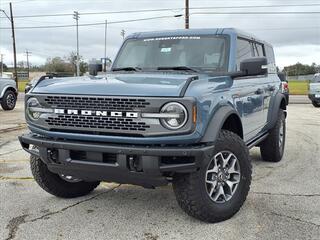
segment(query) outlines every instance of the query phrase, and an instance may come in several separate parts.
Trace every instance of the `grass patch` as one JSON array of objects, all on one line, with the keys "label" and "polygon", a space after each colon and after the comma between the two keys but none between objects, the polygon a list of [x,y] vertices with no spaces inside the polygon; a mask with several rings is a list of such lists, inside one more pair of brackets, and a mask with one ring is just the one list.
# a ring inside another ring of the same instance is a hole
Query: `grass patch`
[{"label": "grass patch", "polygon": [[24,92],[26,84],[30,81],[25,80],[27,81],[18,81],[18,91],[20,92]]},{"label": "grass patch", "polygon": [[308,93],[308,87],[309,81],[295,81],[293,80],[288,82],[289,86],[290,95],[307,95]]}]

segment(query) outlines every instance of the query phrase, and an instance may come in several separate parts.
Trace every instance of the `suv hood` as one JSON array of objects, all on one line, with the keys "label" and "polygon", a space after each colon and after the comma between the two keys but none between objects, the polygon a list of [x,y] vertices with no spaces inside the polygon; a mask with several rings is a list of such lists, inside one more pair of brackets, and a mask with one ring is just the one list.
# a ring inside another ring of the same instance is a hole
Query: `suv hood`
[{"label": "suv hood", "polygon": [[40,81],[34,88],[32,91],[33,93],[68,94],[91,95],[111,95],[140,96],[148,96],[177,97],[183,95],[186,88],[192,79],[197,79],[197,75],[185,74],[152,73],[134,73],[128,74],[110,74],[102,76],[92,77],[78,77],[66,78],[48,79]]}]

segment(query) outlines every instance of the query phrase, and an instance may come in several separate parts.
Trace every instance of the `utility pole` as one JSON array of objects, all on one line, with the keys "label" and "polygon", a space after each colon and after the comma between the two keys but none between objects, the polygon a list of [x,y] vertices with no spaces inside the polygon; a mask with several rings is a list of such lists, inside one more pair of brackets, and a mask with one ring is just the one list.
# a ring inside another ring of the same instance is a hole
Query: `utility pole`
[{"label": "utility pole", "polygon": [[104,68],[104,72],[106,72],[106,68],[107,54],[107,20],[105,20],[105,32],[104,47],[104,66],[103,64]]},{"label": "utility pole", "polygon": [[18,89],[18,80],[17,71],[16,56],[16,52],[15,35],[14,26],[13,13],[12,8],[12,4],[11,1],[9,5],[10,7],[10,17],[8,16],[4,10],[0,9],[0,11],[2,11],[9,20],[11,23],[12,34],[13,44],[14,66],[14,77],[16,82],[16,86]]},{"label": "utility pole", "polygon": [[26,52],[27,62],[28,75],[28,79],[30,75],[30,68],[29,59],[29,55],[32,53],[30,51],[26,50],[25,54]]},{"label": "utility pole", "polygon": [[185,0],[185,29],[189,29],[189,0]]},{"label": "utility pole", "polygon": [[16,52],[16,47],[15,36],[14,23],[12,7],[12,3],[10,1],[10,10],[11,24],[12,32],[13,44],[14,60],[14,75],[16,83],[16,87],[18,88],[18,80],[17,69]]},{"label": "utility pole", "polygon": [[120,34],[122,37],[124,41],[125,34],[125,30],[123,28],[120,33]]},{"label": "utility pole", "polygon": [[3,55],[5,54],[0,54],[1,62],[1,78],[3,75]]},{"label": "utility pole", "polygon": [[77,68],[76,71],[77,72],[76,75],[79,76],[80,74],[80,66],[79,51],[79,40],[78,25],[78,21],[80,17],[79,16],[79,12],[75,11],[74,12],[73,18],[76,20],[76,30],[77,46],[77,53],[76,68]]}]

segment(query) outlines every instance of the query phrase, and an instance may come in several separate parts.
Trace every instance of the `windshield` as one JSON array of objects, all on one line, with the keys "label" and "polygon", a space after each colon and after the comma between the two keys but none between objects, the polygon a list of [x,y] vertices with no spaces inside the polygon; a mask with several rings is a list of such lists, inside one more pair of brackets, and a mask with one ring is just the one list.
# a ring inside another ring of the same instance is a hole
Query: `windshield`
[{"label": "windshield", "polygon": [[221,36],[180,36],[176,37],[166,37],[137,39],[128,39],[120,51],[118,56],[113,66],[113,70],[126,68],[124,69],[155,70],[161,70],[179,67],[172,70],[191,70],[187,68],[194,68],[206,71],[214,71],[216,72],[227,71],[227,58],[228,54],[227,49],[227,42],[225,37]]},{"label": "windshield", "polygon": [[320,83],[320,75],[316,74],[311,81],[311,82],[316,83]]}]

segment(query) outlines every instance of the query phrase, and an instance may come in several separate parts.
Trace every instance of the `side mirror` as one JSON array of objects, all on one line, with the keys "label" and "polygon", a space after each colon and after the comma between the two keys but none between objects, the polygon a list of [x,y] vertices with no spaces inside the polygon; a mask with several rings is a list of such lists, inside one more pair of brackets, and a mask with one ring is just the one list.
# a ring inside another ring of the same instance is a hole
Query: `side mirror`
[{"label": "side mirror", "polygon": [[241,62],[240,63],[240,71],[246,76],[247,76],[266,75],[268,72],[268,67],[267,69],[268,62],[266,57],[258,57],[254,58],[251,58],[244,60]]},{"label": "side mirror", "polygon": [[89,64],[89,74],[93,76],[96,76],[98,73],[99,72],[103,71],[102,70],[102,64]]},{"label": "side mirror", "polygon": [[282,72],[278,72],[277,74],[279,78],[282,82],[287,82],[286,78],[286,74]]}]

